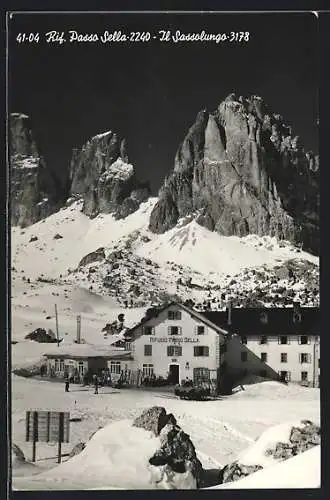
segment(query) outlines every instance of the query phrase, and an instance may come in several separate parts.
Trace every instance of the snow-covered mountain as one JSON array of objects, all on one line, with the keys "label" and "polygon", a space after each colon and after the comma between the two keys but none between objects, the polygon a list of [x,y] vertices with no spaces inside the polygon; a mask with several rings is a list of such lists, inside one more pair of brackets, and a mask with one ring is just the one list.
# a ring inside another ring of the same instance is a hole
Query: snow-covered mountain
[{"label": "snow-covered mountain", "polygon": [[[89,328],[90,333],[99,329],[108,309],[134,308],[138,311],[170,299],[186,301],[198,309],[222,309],[229,295],[234,306],[290,306],[294,300],[310,307],[319,303],[319,258],[302,249],[312,249],[316,254],[318,235],[318,158],[306,152],[279,115],[270,114],[260,98],[242,99],[233,94],[226,99],[215,113],[202,112],[180,146],[175,157],[173,172],[167,176],[157,198],[150,196],[149,185],[138,180],[133,161],[128,159],[126,140],[116,133],[110,131],[95,135],[80,148],[73,151],[69,175],[71,196],[57,212],[24,221],[24,229],[19,219],[13,219],[12,242],[13,334],[19,336],[29,328],[43,326],[46,314],[47,293],[52,294],[66,313],[68,329],[75,330],[72,315],[78,313],[89,314],[91,321],[97,321],[97,328]],[[18,153],[33,157],[35,146],[26,127],[21,135],[21,120],[14,122],[20,125],[14,128],[12,158]],[[11,188],[23,194],[19,206],[27,214],[24,180]],[[300,187],[292,191],[291,186],[299,177]],[[39,192],[31,201],[27,193],[28,203],[39,200]],[[80,297],[77,307],[76,292]],[[241,195],[236,194],[238,184]]]}]

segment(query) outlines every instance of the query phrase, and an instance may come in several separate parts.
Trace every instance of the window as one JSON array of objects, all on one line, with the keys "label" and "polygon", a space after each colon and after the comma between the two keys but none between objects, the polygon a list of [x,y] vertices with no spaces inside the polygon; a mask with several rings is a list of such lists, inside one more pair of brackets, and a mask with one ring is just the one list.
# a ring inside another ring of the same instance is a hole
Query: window
[{"label": "window", "polygon": [[283,345],[285,344],[289,344],[289,338],[286,336],[280,336],[278,340],[280,342],[278,343]]},{"label": "window", "polygon": [[260,344],[268,344],[268,340],[267,336],[263,336],[265,335],[261,336],[260,340]]},{"label": "window", "polygon": [[281,381],[285,381],[287,382],[291,380],[291,372],[287,371],[280,371],[279,373],[279,377]]},{"label": "window", "polygon": [[298,342],[300,343],[298,344],[305,345],[310,344],[310,340],[308,336],[304,335],[302,336],[300,336]]},{"label": "window", "polygon": [[265,370],[260,370],[260,377],[266,378],[267,374],[267,371]]},{"label": "window", "polygon": [[247,343],[247,337],[246,336],[242,336],[241,339],[242,344],[246,345]]},{"label": "window", "polygon": [[287,353],[281,353],[280,357],[281,361],[281,363],[287,363],[287,359],[288,359]]},{"label": "window", "polygon": [[268,322],[268,314],[266,312],[262,312],[260,315],[260,320],[263,324],[267,324]]},{"label": "window", "polygon": [[197,335],[204,335],[205,331],[205,327],[201,325],[198,325],[197,328]]},{"label": "window", "polygon": [[311,363],[311,354],[307,353],[300,353],[299,356],[299,362],[302,363]]},{"label": "window", "polygon": [[143,364],[143,376],[148,377],[154,374],[154,365],[152,364]]},{"label": "window", "polygon": [[110,364],[110,373],[116,374],[120,374],[121,372],[121,365],[120,361],[111,361]]},{"label": "window", "polygon": [[58,372],[64,372],[64,360],[60,359],[61,360],[55,359],[55,371]]},{"label": "window", "polygon": [[148,345],[144,345],[144,356],[152,356],[152,345],[146,344]]},{"label": "window", "polygon": [[241,352],[241,360],[242,362],[246,362],[247,360],[247,353],[248,352],[245,351]]},{"label": "window", "polygon": [[177,357],[182,356],[182,347],[180,346],[168,346],[167,349],[167,356],[173,357]]},{"label": "window", "polygon": [[182,315],[181,311],[177,311],[169,310],[168,313],[168,319],[171,320],[181,320],[182,316]]},{"label": "window", "polygon": [[301,323],[302,319],[302,317],[300,313],[298,312],[294,312],[293,315],[293,322],[296,323]]},{"label": "window", "polygon": [[193,379],[195,384],[201,383],[204,382],[209,382],[210,378],[210,372],[208,368],[194,368],[193,371]]},{"label": "window", "polygon": [[125,345],[124,347],[126,351],[130,351],[131,349],[131,343],[130,341],[126,341],[125,344]]},{"label": "window", "polygon": [[205,356],[209,356],[209,347],[207,346],[194,346],[194,356],[197,357]]},{"label": "window", "polygon": [[261,361],[263,362],[267,362],[267,353],[262,352],[261,355]]},{"label": "window", "polygon": [[83,361],[79,361],[78,366],[78,371],[79,375],[83,375],[84,373],[84,365]]},{"label": "window", "polygon": [[181,327],[177,326],[169,326],[168,329],[168,334],[171,335],[181,335],[182,331]]},{"label": "window", "polygon": [[301,381],[308,381],[308,372],[306,371],[302,371],[301,374]]},{"label": "window", "polygon": [[144,326],[143,329],[143,334],[146,335],[154,335],[154,327],[152,326]]}]

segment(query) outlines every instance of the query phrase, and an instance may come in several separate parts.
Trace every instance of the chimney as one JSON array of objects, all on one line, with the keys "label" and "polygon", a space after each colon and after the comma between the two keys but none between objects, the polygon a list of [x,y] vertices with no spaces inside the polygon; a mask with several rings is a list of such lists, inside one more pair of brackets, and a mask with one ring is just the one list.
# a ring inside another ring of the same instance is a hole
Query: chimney
[{"label": "chimney", "polygon": [[300,313],[300,308],[301,306],[299,301],[293,301],[293,309],[295,313]]},{"label": "chimney", "polygon": [[227,302],[227,324],[230,326],[232,323],[232,303],[230,299]]},{"label": "chimney", "polygon": [[300,302],[298,301],[294,301],[293,304],[293,322],[296,323],[300,323],[301,321],[301,309]]},{"label": "chimney", "polygon": [[81,317],[79,314],[77,317],[77,330],[76,343],[79,344],[81,343]]}]

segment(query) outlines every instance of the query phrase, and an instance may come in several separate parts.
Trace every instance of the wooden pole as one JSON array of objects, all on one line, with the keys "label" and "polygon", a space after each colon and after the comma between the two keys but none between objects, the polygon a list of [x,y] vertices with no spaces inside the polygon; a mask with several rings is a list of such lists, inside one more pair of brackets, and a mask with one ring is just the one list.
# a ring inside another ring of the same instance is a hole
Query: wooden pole
[{"label": "wooden pole", "polygon": [[35,410],[35,412],[33,412],[33,439],[32,458],[32,462],[35,462],[36,460],[36,444],[38,437],[38,414]]},{"label": "wooden pole", "polygon": [[56,328],[57,344],[59,348],[59,336],[58,321],[58,317],[57,306],[55,303],[55,314],[56,324]]},{"label": "wooden pole", "polygon": [[62,449],[62,444],[64,437],[64,414],[62,411],[59,415],[59,426],[58,445],[58,463],[61,463]]}]

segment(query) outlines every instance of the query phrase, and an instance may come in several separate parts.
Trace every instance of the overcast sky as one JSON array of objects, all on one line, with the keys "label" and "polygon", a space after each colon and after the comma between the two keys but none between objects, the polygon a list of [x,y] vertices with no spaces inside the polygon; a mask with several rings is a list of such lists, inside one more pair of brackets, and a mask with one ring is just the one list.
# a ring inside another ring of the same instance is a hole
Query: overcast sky
[{"label": "overcast sky", "polygon": [[[212,110],[233,90],[240,95],[258,94],[263,97],[272,110],[284,116],[301,138],[307,149],[317,150],[318,60],[317,18],[311,13],[293,14],[222,14],[202,15],[142,14],[123,14],[24,14],[14,15],[9,24],[9,107],[11,112],[24,112],[31,117],[37,141],[50,167],[58,172],[64,172],[69,163],[72,148],[80,146],[93,135],[110,129],[127,138],[129,160],[135,164],[140,179],[150,179],[155,194],[165,175],[172,168],[176,149],[201,108]],[[161,43],[156,39],[146,43],[82,43],[46,44],[44,34],[52,30],[62,31],[75,30],[82,33],[99,33],[117,30],[124,32],[150,31],[153,36],[159,29],[187,32],[229,33],[250,31],[250,41],[238,43]],[[39,33],[39,42],[16,42],[18,33]]]}]

